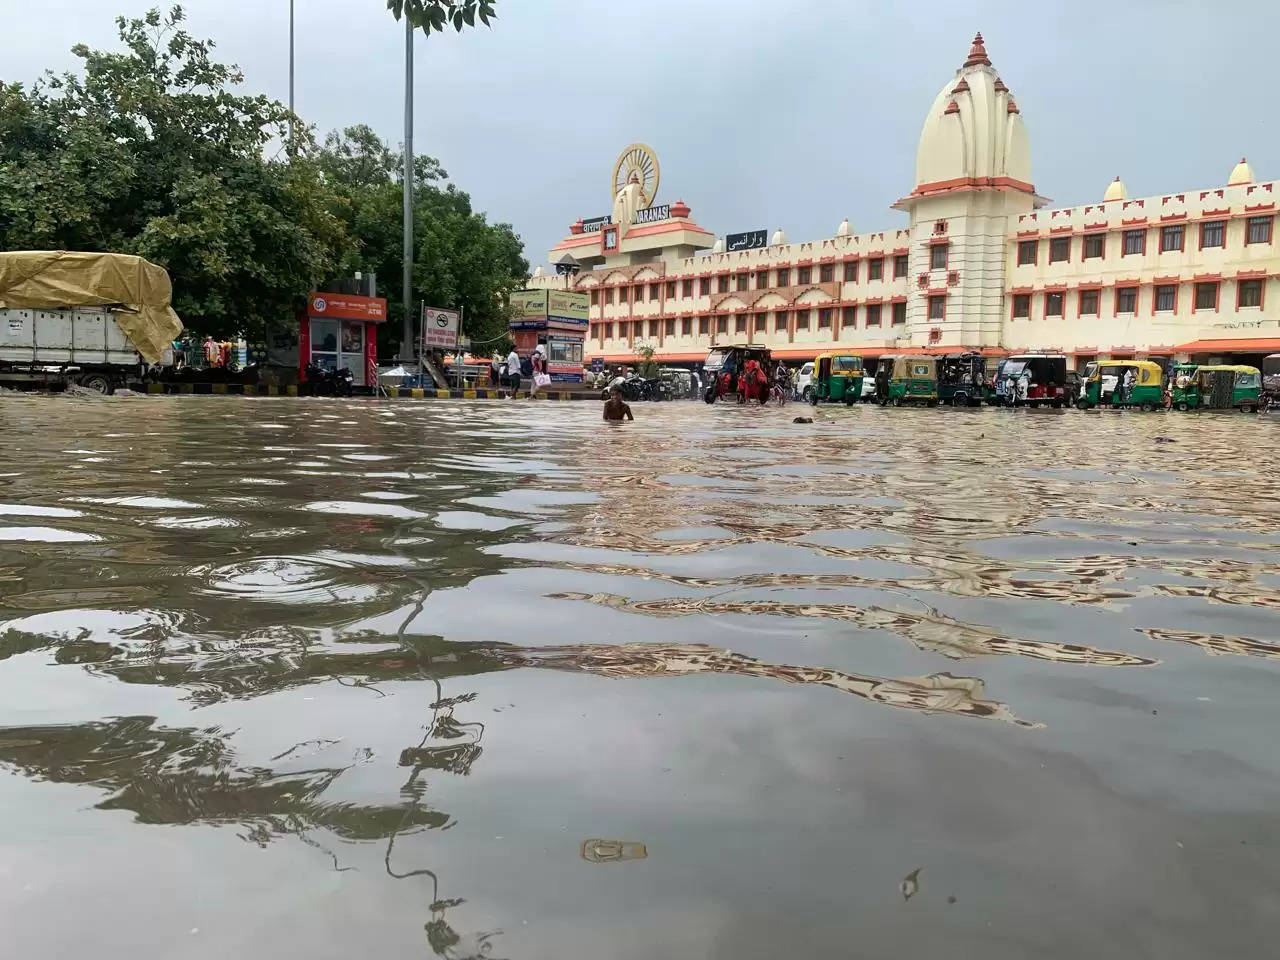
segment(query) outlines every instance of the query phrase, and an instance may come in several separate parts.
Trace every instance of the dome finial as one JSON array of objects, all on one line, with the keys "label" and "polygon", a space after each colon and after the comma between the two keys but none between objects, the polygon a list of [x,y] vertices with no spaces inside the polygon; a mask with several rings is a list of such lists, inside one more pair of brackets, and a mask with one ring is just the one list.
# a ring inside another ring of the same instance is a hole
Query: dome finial
[{"label": "dome finial", "polygon": [[1229,176],[1227,186],[1244,185],[1254,183],[1254,173],[1244,157],[1242,157],[1239,164],[1234,167]]},{"label": "dome finial", "polygon": [[1128,199],[1127,192],[1127,188],[1119,176],[1116,176],[1114,180],[1108,185],[1104,193],[1103,202],[1123,201]]},{"label": "dome finial", "polygon": [[986,52],[982,35],[979,31],[975,36],[967,58],[964,63],[964,67],[970,67],[978,65],[982,65],[991,66],[991,62]]}]

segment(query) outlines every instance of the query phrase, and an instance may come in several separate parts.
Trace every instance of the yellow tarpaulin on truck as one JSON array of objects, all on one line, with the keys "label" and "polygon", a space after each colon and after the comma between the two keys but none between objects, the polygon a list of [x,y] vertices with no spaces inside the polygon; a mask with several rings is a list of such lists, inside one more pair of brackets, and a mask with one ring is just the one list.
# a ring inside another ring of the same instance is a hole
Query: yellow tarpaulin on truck
[{"label": "yellow tarpaulin on truck", "polygon": [[159,363],[163,351],[181,331],[182,325],[171,305],[172,288],[169,276],[163,268],[140,257],[120,254],[65,251],[0,252],[0,308],[54,309],[84,306],[120,307],[114,312],[119,325],[145,362]]}]

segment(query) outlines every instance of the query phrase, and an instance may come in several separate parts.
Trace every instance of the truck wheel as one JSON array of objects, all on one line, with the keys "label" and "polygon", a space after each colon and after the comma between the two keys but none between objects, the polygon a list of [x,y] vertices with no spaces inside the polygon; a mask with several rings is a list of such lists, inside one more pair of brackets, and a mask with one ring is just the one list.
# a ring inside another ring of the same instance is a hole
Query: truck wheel
[{"label": "truck wheel", "polygon": [[98,373],[91,373],[82,376],[78,382],[81,387],[85,389],[104,396],[110,395],[113,391],[113,385],[109,377],[104,374]]}]

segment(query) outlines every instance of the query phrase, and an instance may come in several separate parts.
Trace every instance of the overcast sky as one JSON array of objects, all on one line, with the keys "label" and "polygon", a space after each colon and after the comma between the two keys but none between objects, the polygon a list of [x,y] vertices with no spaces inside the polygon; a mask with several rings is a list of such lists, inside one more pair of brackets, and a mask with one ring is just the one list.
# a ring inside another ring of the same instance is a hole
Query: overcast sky
[{"label": "overcast sky", "polygon": [[[715,233],[782,226],[793,241],[831,236],[844,215],[857,231],[901,227],[906,218],[887,206],[912,188],[916,141],[930,101],[963,61],[975,29],[983,31],[993,64],[1014,93],[1028,127],[1035,187],[1058,206],[1097,201],[1113,176],[1122,174],[1133,197],[1221,185],[1239,156],[1247,154],[1259,179],[1280,176],[1280,137],[1274,119],[1274,54],[1266,47],[1280,32],[1280,4],[1267,0],[1218,3],[1183,0],[1046,3],[883,3],[866,0],[496,0],[500,18],[492,29],[416,40],[416,148],[435,157],[491,220],[511,222],[525,241],[528,260],[537,265],[576,218],[608,214],[611,166],[623,145],[640,140],[656,148],[661,164],[660,203],[684,199],[698,222]],[[363,121],[397,145],[403,132],[403,31],[378,0],[297,0],[296,109],[319,133]],[[0,0],[0,78],[29,81],[45,68],[70,69],[72,44],[115,45],[114,14],[140,15],[154,0]],[[217,40],[219,57],[243,67],[247,88],[287,100],[288,0],[192,0],[185,4],[191,33]]]}]

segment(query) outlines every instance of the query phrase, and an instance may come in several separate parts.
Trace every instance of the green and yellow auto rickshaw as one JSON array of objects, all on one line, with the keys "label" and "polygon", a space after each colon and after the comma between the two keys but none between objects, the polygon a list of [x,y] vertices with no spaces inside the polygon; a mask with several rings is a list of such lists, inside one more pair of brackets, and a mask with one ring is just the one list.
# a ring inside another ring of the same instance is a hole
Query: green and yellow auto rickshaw
[{"label": "green and yellow auto rickshaw", "polygon": [[1164,407],[1163,372],[1159,364],[1148,360],[1128,360],[1116,359],[1090,362],[1086,369],[1077,406],[1083,409],[1102,406],[1115,407],[1139,407],[1143,412]]},{"label": "green and yellow auto rickshaw", "polygon": [[860,397],[865,374],[861,357],[844,353],[829,352],[820,354],[815,358],[811,382],[810,402],[815,405],[821,401],[852,403]]},{"label": "green and yellow auto rickshaw", "polygon": [[934,356],[917,355],[894,356],[885,403],[896,406],[921,403],[936,407],[938,400],[937,360]]},{"label": "green and yellow auto rickshaw", "polygon": [[1179,372],[1176,368],[1172,389],[1172,406],[1181,411],[1196,409],[1239,409],[1246,412],[1259,410],[1262,400],[1262,377],[1259,368],[1243,365],[1205,365],[1192,368],[1191,372]]}]

